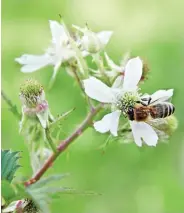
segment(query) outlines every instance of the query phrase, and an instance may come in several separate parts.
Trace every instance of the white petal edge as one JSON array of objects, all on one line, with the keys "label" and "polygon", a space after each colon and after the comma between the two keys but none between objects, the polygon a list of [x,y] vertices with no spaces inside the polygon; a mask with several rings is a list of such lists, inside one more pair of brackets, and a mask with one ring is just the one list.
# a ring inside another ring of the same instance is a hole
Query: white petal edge
[{"label": "white petal edge", "polygon": [[114,82],[112,86],[112,88],[115,88],[113,89],[117,88],[122,89],[123,85],[123,81],[124,79],[123,75],[121,75],[117,77]]},{"label": "white petal edge", "polygon": [[158,141],[158,137],[156,133],[152,127],[146,123],[144,122],[130,121],[130,123],[131,127],[135,142],[138,146],[142,146],[142,140],[149,146],[156,146],[156,145]]},{"label": "white petal edge", "polygon": [[106,46],[109,41],[113,33],[112,31],[102,31],[98,33],[97,32],[97,37],[98,37],[102,45],[103,44],[105,47],[105,44]]},{"label": "white petal edge", "polygon": [[94,123],[94,126],[95,130],[101,133],[105,133],[109,131],[110,131],[113,136],[117,136],[118,127],[119,123],[119,118],[121,114],[121,111],[117,110],[118,111],[115,111],[104,116],[101,120]]},{"label": "white petal edge", "polygon": [[50,59],[49,55],[45,54],[41,55],[33,55],[25,54],[23,55],[19,58],[15,58],[15,61],[23,65],[23,67],[21,69],[22,72],[26,73],[33,72],[41,68],[46,66],[51,63],[51,57]]},{"label": "white petal edge", "polygon": [[58,44],[58,45],[62,43],[63,42],[68,40],[68,37],[63,26],[59,23],[57,21],[49,20],[50,28],[52,36],[52,42]]},{"label": "white petal edge", "polygon": [[118,135],[117,131],[118,133],[119,120],[121,113],[121,111],[119,110],[112,112],[111,115],[112,116],[111,119],[110,131],[113,136],[117,136]]},{"label": "white petal edge", "polygon": [[90,77],[89,79],[83,80],[85,92],[89,97],[103,103],[114,103],[115,99],[115,96],[113,90],[101,81],[97,79],[94,77]]},{"label": "white petal edge", "polygon": [[127,91],[132,91],[137,89],[137,85],[139,82],[141,78],[142,74],[143,65],[142,60],[138,57],[134,58],[133,58],[128,61],[125,67],[124,80],[123,89]]},{"label": "white petal edge", "polygon": [[151,104],[152,102],[156,103],[160,101],[166,101],[170,99],[173,95],[173,91],[175,90],[172,89],[168,89],[170,90],[161,90],[157,91],[151,95]]}]

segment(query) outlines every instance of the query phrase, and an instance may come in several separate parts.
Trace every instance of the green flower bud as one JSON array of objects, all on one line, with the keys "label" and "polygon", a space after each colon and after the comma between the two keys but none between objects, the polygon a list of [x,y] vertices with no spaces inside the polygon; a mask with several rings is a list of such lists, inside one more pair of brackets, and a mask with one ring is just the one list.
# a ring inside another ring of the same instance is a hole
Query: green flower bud
[{"label": "green flower bud", "polygon": [[39,121],[42,127],[45,128],[46,128],[48,123],[48,119],[50,115],[50,113],[47,101],[45,99],[45,94],[43,88],[43,87],[40,83],[35,80],[31,79],[30,79],[25,82],[25,83],[21,85],[20,90],[20,98],[22,102],[23,106],[22,107],[22,113],[23,115],[21,125],[21,129],[23,128],[24,124],[28,120],[33,119],[31,120],[35,122]]},{"label": "green flower bud", "polygon": [[89,31],[87,32],[86,32],[82,38],[81,43],[83,48],[90,53],[96,53],[100,51],[102,47],[100,40],[95,33],[94,33],[90,31]]},{"label": "green flower bud", "polygon": [[20,98],[22,102],[26,107],[33,108],[37,106],[39,104],[44,100],[45,100],[45,94],[43,88],[43,87],[38,81],[31,79],[27,80],[22,84],[20,88]]},{"label": "green flower bud", "polygon": [[[84,50],[91,54],[99,52],[105,48],[105,47],[108,43],[113,33],[112,31],[103,31],[96,33],[92,32],[87,26],[84,28],[79,27],[75,25],[73,25],[74,28],[83,34],[83,35],[80,42],[79,43],[81,44],[82,50]],[[87,53],[86,55],[88,55]]]}]

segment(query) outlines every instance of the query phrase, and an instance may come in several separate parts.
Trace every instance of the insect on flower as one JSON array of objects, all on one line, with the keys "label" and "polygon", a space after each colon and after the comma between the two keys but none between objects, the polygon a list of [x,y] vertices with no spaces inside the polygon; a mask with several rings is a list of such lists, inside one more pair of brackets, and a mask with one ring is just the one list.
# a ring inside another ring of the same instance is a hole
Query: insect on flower
[{"label": "insect on flower", "polygon": [[[84,80],[84,86],[86,94],[91,98],[101,102],[111,104],[111,108],[112,112],[104,116],[101,120],[94,123],[94,127],[98,132],[103,133],[110,131],[113,136],[117,136],[120,116],[123,115],[129,118],[130,125],[131,127],[135,142],[138,146],[142,146],[143,141],[150,146],[155,146],[158,141],[158,137],[156,132],[151,125],[147,123],[146,118],[151,117],[150,112],[151,110],[153,118],[161,118],[171,114],[174,112],[174,107],[168,101],[172,97],[173,93],[173,89],[167,90],[160,90],[156,92],[148,98],[148,94],[143,96],[138,92],[140,91],[137,86],[142,76],[143,69],[143,65],[142,60],[138,57],[129,60],[125,67],[125,71],[123,81],[118,76],[118,81],[121,80],[120,84],[116,82],[112,87],[109,87],[98,79],[91,77],[88,79]],[[139,115],[142,119],[136,117],[138,113],[138,109],[140,109]],[[142,114],[144,108],[144,117]],[[147,100],[147,104],[145,103]]]},{"label": "insect on flower", "polygon": [[[153,102],[151,97],[147,98],[142,98],[141,101],[137,101],[137,104],[133,107],[129,107],[127,114],[129,119],[132,121],[134,120],[139,121],[148,121],[154,119],[164,118],[169,116],[173,114],[175,110],[175,108],[173,104],[168,102],[164,102],[164,101],[158,99],[154,101]],[[148,101],[147,105],[146,103],[145,105],[144,101]]]}]

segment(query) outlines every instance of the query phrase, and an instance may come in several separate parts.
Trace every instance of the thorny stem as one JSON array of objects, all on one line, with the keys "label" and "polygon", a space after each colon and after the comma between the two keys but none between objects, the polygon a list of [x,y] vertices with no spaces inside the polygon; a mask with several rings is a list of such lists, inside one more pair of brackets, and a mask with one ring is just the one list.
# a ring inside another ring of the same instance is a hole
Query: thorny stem
[{"label": "thorny stem", "polygon": [[10,108],[10,110],[15,116],[16,117],[17,117],[19,121],[21,119],[21,115],[18,111],[16,105],[15,106],[12,102],[7,96],[4,92],[5,91],[1,90],[1,94],[2,98],[3,98]]},{"label": "thorny stem", "polygon": [[76,71],[76,67],[74,65],[70,67],[72,68],[71,69],[75,77],[78,84],[82,91],[83,92],[84,92],[84,88],[80,78],[79,77]]},{"label": "thorny stem", "polygon": [[57,152],[53,153],[45,163],[42,167],[36,174],[34,177],[24,183],[25,186],[28,186],[38,181],[44,174],[52,165],[53,163],[61,153],[63,153],[68,146],[73,142],[75,141],[75,139],[79,137],[89,126],[89,125],[92,121],[92,120],[97,113],[102,109],[103,105],[101,104],[100,104],[96,107],[91,111],[90,111],[86,117],[76,130],[68,137],[60,142],[59,146],[57,148]]}]

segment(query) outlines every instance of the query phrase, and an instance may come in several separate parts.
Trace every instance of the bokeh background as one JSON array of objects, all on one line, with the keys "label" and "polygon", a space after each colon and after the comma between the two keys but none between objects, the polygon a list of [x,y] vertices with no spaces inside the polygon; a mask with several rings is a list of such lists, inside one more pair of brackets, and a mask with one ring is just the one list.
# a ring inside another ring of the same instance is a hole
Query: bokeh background
[{"label": "bokeh background", "polygon": [[[163,0],[146,1],[120,0],[41,0],[2,0],[2,88],[17,106],[21,110],[18,96],[20,84],[29,77],[36,77],[46,88],[52,73],[52,66],[31,74],[24,74],[20,72],[20,66],[14,62],[14,58],[24,53],[41,54],[48,45],[51,37],[49,28],[48,20],[59,20],[58,14],[62,15],[68,25],[73,23],[82,26],[87,22],[94,31],[107,30],[113,30],[114,34],[107,48],[109,54],[116,63],[121,59],[122,54],[130,49],[134,55],[139,55],[148,61],[151,72],[149,79],[142,87],[143,91],[151,93],[161,88],[165,89],[174,88],[175,92],[173,102],[176,108],[176,116],[180,125],[168,143],[161,143],[155,148],[148,147],[138,148],[134,143],[128,144],[111,143],[103,154],[98,148],[105,140],[107,136],[98,134],[90,127],[56,162],[47,174],[70,172],[71,176],[62,183],[80,190],[91,190],[102,194],[101,196],[65,195],[51,204],[52,213],[114,213],[184,213],[184,207],[184,86],[184,31],[183,12],[184,4],[182,0],[169,1]],[[82,120],[86,113],[86,104],[80,95],[80,91],[68,74],[61,68],[53,89],[46,94],[53,114],[59,114],[76,106],[76,110],[63,126],[63,138]],[[27,177],[31,177],[31,171],[28,151],[23,139],[18,132],[18,122],[8,109],[7,105],[2,100],[2,148],[23,151],[21,161],[22,167],[17,174],[18,178],[23,174]]]}]

